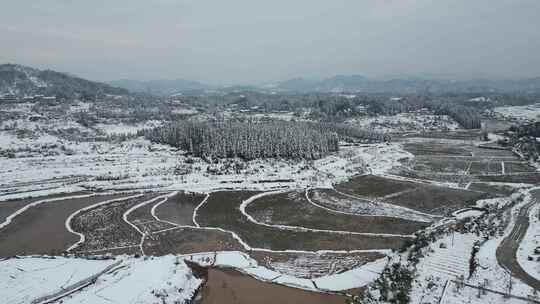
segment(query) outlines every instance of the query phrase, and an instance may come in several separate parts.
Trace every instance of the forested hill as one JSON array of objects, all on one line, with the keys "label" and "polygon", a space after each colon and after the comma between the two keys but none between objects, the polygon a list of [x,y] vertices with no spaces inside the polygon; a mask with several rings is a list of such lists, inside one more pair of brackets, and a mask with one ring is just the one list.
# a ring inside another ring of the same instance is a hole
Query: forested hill
[{"label": "forested hill", "polygon": [[114,87],[104,83],[90,81],[71,75],[50,70],[40,70],[25,66],[13,64],[4,64],[0,66],[0,94],[14,94],[19,96],[30,95],[44,95],[55,96],[58,98],[72,98],[78,96],[87,97],[106,94],[117,95],[125,95],[130,94],[128,90],[121,88]]}]

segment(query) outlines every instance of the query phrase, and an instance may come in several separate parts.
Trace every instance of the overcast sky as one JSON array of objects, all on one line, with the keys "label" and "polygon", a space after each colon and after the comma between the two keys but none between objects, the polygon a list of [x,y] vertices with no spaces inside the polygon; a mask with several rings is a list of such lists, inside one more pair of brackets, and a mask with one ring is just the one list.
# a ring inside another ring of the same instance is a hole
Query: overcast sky
[{"label": "overcast sky", "polygon": [[73,73],[93,80],[183,78],[219,84],[271,82],[299,76],[322,77],[338,74],[359,74],[372,77],[407,75],[430,75],[456,78],[487,77],[523,77],[540,76],[540,0],[233,0],[100,0],[84,1],[62,0],[0,0],[0,63],[16,63]]}]

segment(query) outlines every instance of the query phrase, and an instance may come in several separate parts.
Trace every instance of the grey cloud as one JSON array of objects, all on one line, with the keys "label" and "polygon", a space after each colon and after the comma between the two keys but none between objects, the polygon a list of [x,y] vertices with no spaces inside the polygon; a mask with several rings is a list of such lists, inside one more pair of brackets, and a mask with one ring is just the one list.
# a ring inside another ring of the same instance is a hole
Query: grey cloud
[{"label": "grey cloud", "polygon": [[118,0],[114,1],[20,0],[2,4],[0,15],[0,60],[67,71],[96,80],[108,80],[120,78],[148,79],[159,78],[186,78],[217,83],[259,83],[300,76],[323,76],[352,73],[375,77],[384,75],[427,74],[463,78],[482,76],[497,77],[527,77],[540,75],[540,2],[535,0],[355,0],[320,1],[316,0],[274,1],[238,0],[222,1],[196,0]]}]

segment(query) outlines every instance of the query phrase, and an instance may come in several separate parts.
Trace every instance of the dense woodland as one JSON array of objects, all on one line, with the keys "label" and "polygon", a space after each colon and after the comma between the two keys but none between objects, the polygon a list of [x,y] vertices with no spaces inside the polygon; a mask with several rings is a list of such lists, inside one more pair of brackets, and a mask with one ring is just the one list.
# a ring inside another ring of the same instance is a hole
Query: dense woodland
[{"label": "dense woodland", "polygon": [[247,160],[262,158],[273,158],[306,159],[311,160],[320,158],[332,152],[338,151],[340,138],[351,138],[371,140],[381,140],[381,136],[369,132],[357,131],[334,125],[298,122],[270,121],[249,121],[241,122],[237,121],[213,122],[179,121],[164,126],[140,132],[152,141],[171,145],[186,151],[190,154],[208,160],[238,157]]}]

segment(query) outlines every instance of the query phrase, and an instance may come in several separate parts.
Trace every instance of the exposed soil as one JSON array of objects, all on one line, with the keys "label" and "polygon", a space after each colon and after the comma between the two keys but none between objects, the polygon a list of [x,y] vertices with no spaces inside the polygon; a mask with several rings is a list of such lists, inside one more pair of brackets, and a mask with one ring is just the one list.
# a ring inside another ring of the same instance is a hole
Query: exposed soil
[{"label": "exposed soil", "polygon": [[407,189],[414,188],[414,184],[410,182],[395,180],[372,175],[362,175],[350,179],[349,181],[335,185],[335,188],[339,191],[359,196],[374,198],[398,192],[403,191]]},{"label": "exposed soil", "polygon": [[303,304],[307,303],[312,304],[322,303],[327,304],[344,304],[348,298],[345,296],[312,292],[261,281],[231,269],[218,269],[212,268],[208,270],[208,277],[206,283],[200,292],[200,299],[195,303],[202,304],[275,304]]},{"label": "exposed soil", "polygon": [[159,256],[169,254],[187,254],[201,252],[224,251],[230,250],[243,251],[244,249],[238,241],[229,233],[213,230],[189,228],[179,228],[150,235],[145,238],[144,247],[145,254]]},{"label": "exposed soil", "polygon": [[404,144],[404,149],[409,152],[415,155],[444,155],[467,156],[472,156],[471,151],[466,145],[452,144],[445,143],[434,141],[427,141],[423,142],[409,142]]},{"label": "exposed soil", "polygon": [[504,149],[493,149],[477,147],[473,147],[472,149],[474,156],[491,157],[500,157],[515,158],[517,161],[518,159],[516,156],[512,151]]},{"label": "exposed soil", "polygon": [[502,196],[508,196],[512,194],[512,193],[516,191],[516,188],[504,185],[492,185],[484,183],[471,183],[471,184],[468,189],[470,190],[486,192],[499,195]]},{"label": "exposed soil", "polygon": [[0,230],[0,256],[6,256],[36,254],[55,254],[63,252],[66,248],[79,240],[79,237],[67,231],[65,227],[65,221],[71,214],[77,210],[99,202],[122,197],[127,195],[98,195],[85,198],[71,199],[43,203],[35,207],[30,208],[20,215],[14,218],[11,224]]},{"label": "exposed soil", "polygon": [[506,162],[504,163],[505,167],[505,173],[510,173],[529,172],[536,172],[536,168],[533,167],[524,162]]},{"label": "exposed soil", "polygon": [[255,192],[237,191],[235,192],[220,192],[212,193],[206,204],[199,209],[197,219],[201,226],[214,227],[218,227],[235,232],[246,242],[252,247],[279,250],[293,249],[294,250],[307,250],[311,251],[322,250],[388,249],[397,248],[401,247],[405,239],[401,237],[384,237],[365,235],[357,235],[302,231],[289,231],[255,224],[251,222],[240,212],[239,207],[242,201],[255,194]]},{"label": "exposed soil", "polygon": [[515,183],[539,184],[540,184],[540,173],[524,173],[520,174],[508,175],[492,176],[494,175],[488,176],[476,176],[481,181],[488,182],[492,182]]},{"label": "exposed soil", "polygon": [[469,174],[481,174],[485,175],[492,174],[502,174],[502,167],[501,162],[495,161],[497,162],[492,162],[488,159],[485,161],[474,161],[470,163],[469,172]]},{"label": "exposed soil", "polygon": [[176,195],[168,199],[167,201],[156,208],[156,216],[160,219],[175,223],[179,225],[194,225],[192,218],[195,207],[203,200],[205,196],[200,194],[180,192]]},{"label": "exposed soil", "polygon": [[401,135],[401,137],[411,137],[432,138],[430,139],[437,138],[442,139],[465,140],[476,140],[480,139],[481,135],[480,130],[459,130],[455,131],[432,131],[412,133],[408,135]]},{"label": "exposed soil", "polygon": [[489,198],[493,197],[493,195],[471,191],[422,184],[418,184],[418,187],[413,191],[406,192],[396,196],[383,200],[386,202],[431,214],[442,215],[448,215],[454,211],[475,205],[477,200]]},{"label": "exposed soil", "polygon": [[377,216],[361,216],[342,214],[331,212],[315,206],[307,201],[305,197],[305,191],[295,191],[286,193],[269,196],[265,196],[249,204],[245,211],[259,221],[270,224],[297,226],[316,229],[335,230],[371,233],[404,234],[403,235],[411,234],[429,225],[426,223],[416,222],[398,218]]}]

